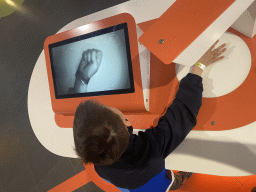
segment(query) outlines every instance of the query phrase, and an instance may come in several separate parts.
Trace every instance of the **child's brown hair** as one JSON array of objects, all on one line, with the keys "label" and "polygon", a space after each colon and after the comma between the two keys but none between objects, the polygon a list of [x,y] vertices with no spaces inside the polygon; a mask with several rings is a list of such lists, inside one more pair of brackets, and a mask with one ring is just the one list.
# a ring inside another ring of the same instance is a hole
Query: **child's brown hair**
[{"label": "child's brown hair", "polygon": [[73,125],[73,130],[75,145],[75,151],[82,163],[86,164],[91,163],[97,165],[106,165],[111,164],[118,160],[122,155],[125,151],[128,146],[129,142],[130,135],[127,129],[120,116],[108,108],[98,102],[92,100],[88,100],[88,101],[80,103],[76,110]]}]

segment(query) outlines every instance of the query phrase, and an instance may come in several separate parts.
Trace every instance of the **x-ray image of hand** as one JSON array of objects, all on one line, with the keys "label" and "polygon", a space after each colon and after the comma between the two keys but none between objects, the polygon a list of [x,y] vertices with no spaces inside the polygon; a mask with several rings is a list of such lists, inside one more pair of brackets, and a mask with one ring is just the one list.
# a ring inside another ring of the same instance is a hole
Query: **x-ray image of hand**
[{"label": "x-ray image of hand", "polygon": [[103,55],[102,51],[95,49],[89,49],[83,52],[81,60],[79,65],[77,71],[76,75],[80,75],[82,79],[88,81],[98,70],[101,64],[102,59]]},{"label": "x-ray image of hand", "polygon": [[96,74],[100,67],[103,56],[103,55],[102,51],[95,49],[88,49],[82,53],[82,55],[76,74],[76,78],[75,83],[73,88],[69,88],[68,93],[68,94],[77,93],[82,93],[87,92],[87,88],[89,80]]}]

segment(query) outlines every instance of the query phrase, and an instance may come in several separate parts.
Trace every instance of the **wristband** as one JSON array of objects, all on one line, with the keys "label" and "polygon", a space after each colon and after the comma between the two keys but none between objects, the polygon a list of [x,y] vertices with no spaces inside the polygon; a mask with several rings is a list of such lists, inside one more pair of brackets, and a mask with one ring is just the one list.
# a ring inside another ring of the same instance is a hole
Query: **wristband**
[{"label": "wristband", "polygon": [[88,84],[88,83],[90,79],[87,79],[83,78],[81,74],[80,75],[80,71],[77,71],[76,74],[77,77],[78,75],[80,79],[83,84]]},{"label": "wristband", "polygon": [[193,65],[196,66],[202,69],[203,70],[207,67],[203,64],[199,62],[197,62]]}]

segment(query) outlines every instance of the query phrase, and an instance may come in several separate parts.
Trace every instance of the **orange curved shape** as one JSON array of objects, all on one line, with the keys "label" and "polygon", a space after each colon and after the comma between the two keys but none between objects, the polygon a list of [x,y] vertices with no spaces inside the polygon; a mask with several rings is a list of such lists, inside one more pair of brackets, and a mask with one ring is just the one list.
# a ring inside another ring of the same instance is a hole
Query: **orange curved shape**
[{"label": "orange curved shape", "polygon": [[103,180],[96,172],[94,168],[94,165],[92,164],[85,165],[83,164],[85,168],[86,169],[79,173],[65,181],[61,183],[52,189],[47,192],[67,192],[74,191],[79,188],[87,184],[92,181],[92,182],[104,191],[107,192],[120,192],[120,190],[112,184],[109,183]]},{"label": "orange curved shape", "polygon": [[95,184],[103,190],[107,192],[120,192],[120,190],[114,186],[114,185],[107,182],[102,179],[96,172],[94,168],[94,165],[93,164],[89,164],[87,165],[83,164],[85,168],[90,176],[91,179],[94,183]]}]

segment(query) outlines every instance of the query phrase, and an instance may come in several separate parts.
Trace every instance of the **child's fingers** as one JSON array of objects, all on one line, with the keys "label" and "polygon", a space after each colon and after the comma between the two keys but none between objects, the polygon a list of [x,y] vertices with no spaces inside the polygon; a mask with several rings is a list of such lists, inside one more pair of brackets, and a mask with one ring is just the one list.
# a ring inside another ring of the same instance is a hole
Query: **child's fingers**
[{"label": "child's fingers", "polygon": [[225,47],[224,49],[222,49],[219,53],[221,54],[227,50]]},{"label": "child's fingers", "polygon": [[220,60],[224,58],[224,56],[221,56],[217,58],[215,62]]},{"label": "child's fingers", "polygon": [[212,50],[219,41],[218,39],[210,48],[209,50]]},{"label": "child's fingers", "polygon": [[93,50],[92,53],[92,61],[93,63],[96,62],[96,50]]},{"label": "child's fingers", "polygon": [[223,44],[217,48],[217,50],[218,52],[227,45],[225,43]]}]

